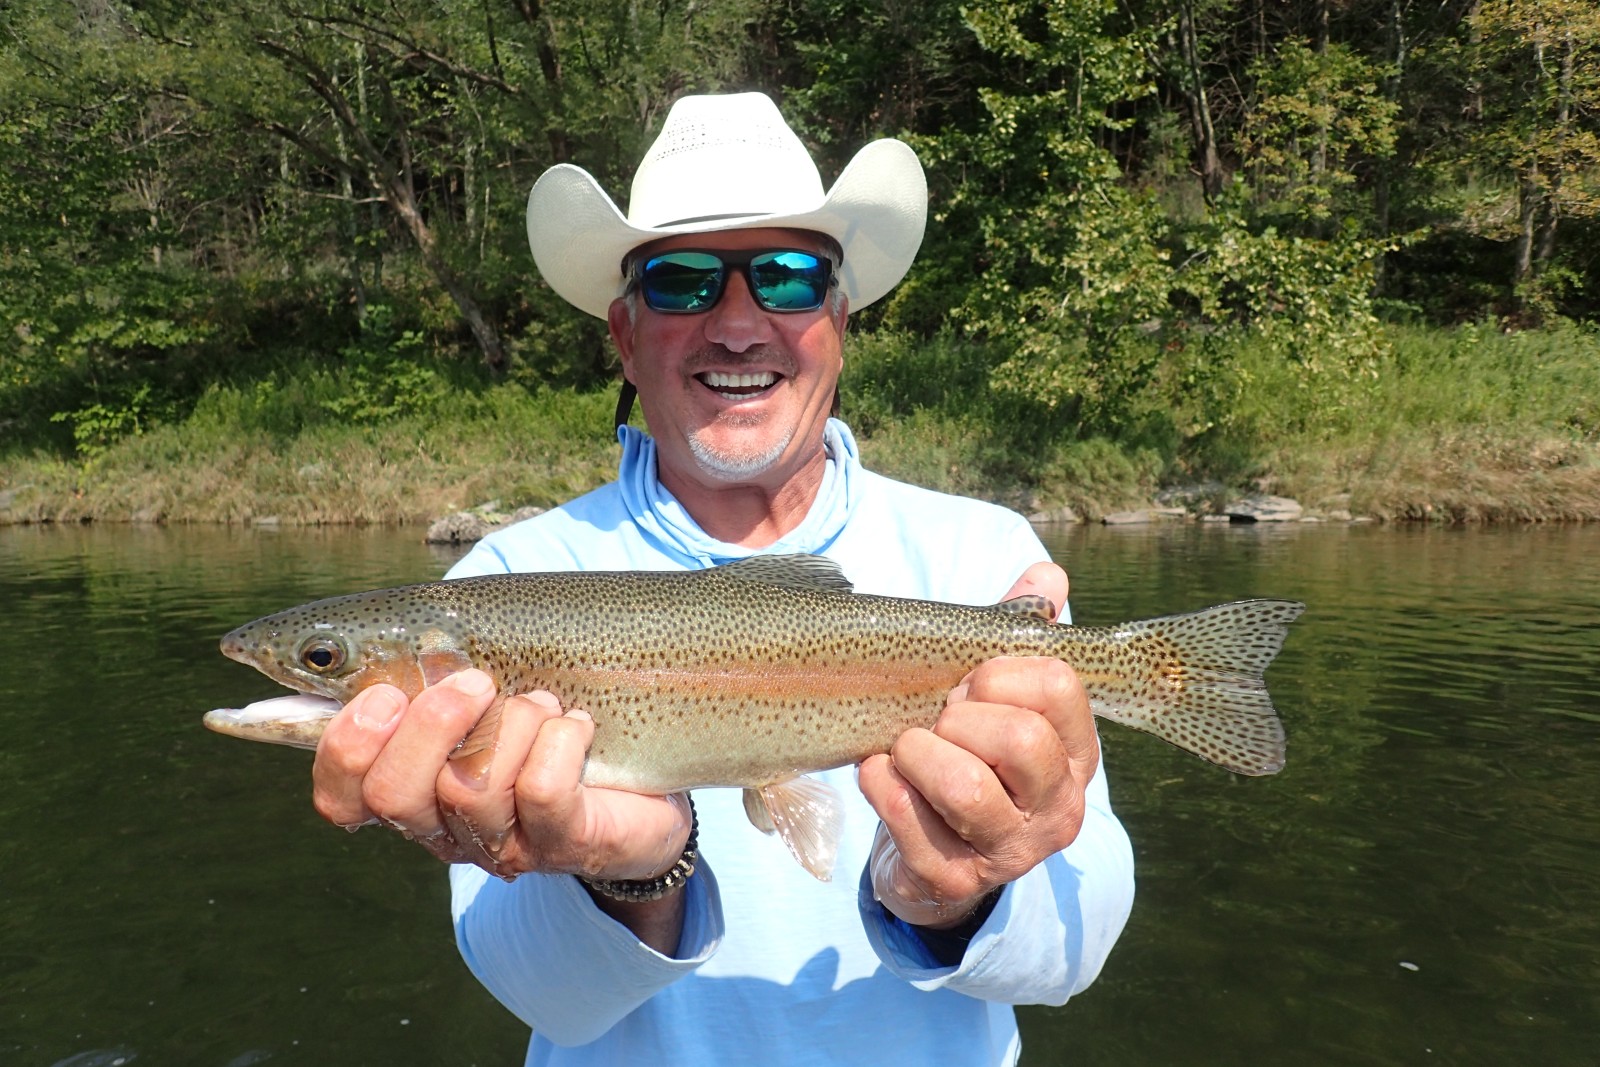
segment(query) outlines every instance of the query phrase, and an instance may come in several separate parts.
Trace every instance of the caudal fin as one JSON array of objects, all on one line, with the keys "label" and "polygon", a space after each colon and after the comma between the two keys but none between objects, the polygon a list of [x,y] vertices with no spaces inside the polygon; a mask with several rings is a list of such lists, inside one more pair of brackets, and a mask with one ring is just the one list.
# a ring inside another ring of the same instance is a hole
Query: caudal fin
[{"label": "caudal fin", "polygon": [[1264,672],[1281,648],[1289,625],[1304,611],[1304,604],[1292,601],[1261,599],[1224,604],[1188,614],[1151,619],[1115,628],[1117,634],[1139,661],[1149,661],[1156,675],[1148,684],[1112,685],[1090,695],[1095,714],[1146,732],[1227,769],[1246,775],[1267,775],[1281,770],[1285,761],[1285,733],[1265,687]]}]

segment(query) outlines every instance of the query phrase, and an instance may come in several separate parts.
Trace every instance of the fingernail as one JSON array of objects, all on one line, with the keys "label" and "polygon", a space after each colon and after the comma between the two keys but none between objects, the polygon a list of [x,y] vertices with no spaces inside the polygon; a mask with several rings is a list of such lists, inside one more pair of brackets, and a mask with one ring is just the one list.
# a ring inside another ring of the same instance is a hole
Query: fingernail
[{"label": "fingernail", "polygon": [[388,726],[395,718],[401,709],[402,702],[398,694],[391,692],[384,692],[371,695],[354,714],[354,722],[363,729],[376,730]]},{"label": "fingernail", "polygon": [[517,695],[509,699],[524,702],[536,710],[560,712],[560,705],[556,698],[548,692],[543,690],[537,690]]},{"label": "fingernail", "polygon": [[458,673],[452,676],[451,680],[457,691],[467,696],[480,697],[492,692],[494,688],[494,682],[486,673],[476,670],[470,670]]},{"label": "fingernail", "polygon": [[461,784],[476,791],[483,791],[488,785],[496,748],[490,747],[459,759],[452,757],[449,764]]},{"label": "fingernail", "polygon": [[592,721],[592,716],[586,711],[580,708],[572,708],[565,713],[565,717],[578,720]]}]

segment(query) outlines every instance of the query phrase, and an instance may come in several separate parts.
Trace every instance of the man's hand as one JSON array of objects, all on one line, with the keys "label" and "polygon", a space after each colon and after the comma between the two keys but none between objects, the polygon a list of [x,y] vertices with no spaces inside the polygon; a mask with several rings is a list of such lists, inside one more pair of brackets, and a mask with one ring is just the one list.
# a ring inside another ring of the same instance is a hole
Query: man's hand
[{"label": "man's hand", "polygon": [[[352,829],[375,821],[397,829],[445,862],[473,863],[506,880],[528,872],[580,874],[595,879],[652,879],[669,870],[683,853],[692,820],[686,796],[658,797],[584,786],[580,779],[595,725],[585,711],[563,710],[549,692],[536,692],[506,699],[489,771],[477,779],[447,757],[497,697],[493,681],[482,671],[468,670],[450,676],[407,702],[401,690],[378,685],[361,693],[331,720],[318,747],[313,773],[313,805],[328,821]],[[669,955],[677,950],[684,913],[681,892],[636,905],[596,897],[596,905],[657,951]]]},{"label": "man's hand", "polygon": [[[888,911],[914,925],[943,929],[959,925],[992,890],[1013,881],[1076,839],[1085,812],[1084,792],[1098,765],[1099,747],[1086,693],[1072,668],[1051,658],[1001,658],[981,664],[953,690],[933,730],[910,729],[900,737],[889,754],[870,757],[860,767],[860,787],[892,838],[892,847],[874,850],[872,874],[875,891]],[[1042,563],[1029,568],[1006,596],[1040,594],[1059,606],[1066,602],[1067,576],[1058,565]]]},{"label": "man's hand", "polygon": [[356,696],[329,724],[319,745],[313,771],[314,803],[321,816],[336,824],[352,828],[376,820],[406,833],[443,861],[473,863],[507,879],[526,872],[573,873],[603,879],[648,879],[668,870],[682,854],[690,823],[687,801],[583,786],[579,780],[595,726],[586,712],[562,709],[550,693],[538,692],[507,699],[489,771],[478,780],[446,758],[497,696],[491,678],[479,670],[459,672],[420,693],[409,705],[400,690],[378,685]]}]

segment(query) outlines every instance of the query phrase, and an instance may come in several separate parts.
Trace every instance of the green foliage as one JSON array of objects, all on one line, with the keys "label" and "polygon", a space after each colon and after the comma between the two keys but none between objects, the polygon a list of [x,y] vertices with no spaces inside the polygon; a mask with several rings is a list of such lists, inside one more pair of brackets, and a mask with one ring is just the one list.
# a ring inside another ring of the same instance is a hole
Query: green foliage
[{"label": "green foliage", "polygon": [[1514,248],[1510,275],[1519,309],[1536,317],[1552,314],[1577,273],[1593,281],[1593,248],[1563,265],[1557,240],[1564,220],[1600,218],[1600,9],[1588,0],[1519,0],[1481,5],[1470,20],[1474,41],[1467,53],[1482,119],[1464,137],[1464,167],[1487,178],[1480,199],[1468,205],[1466,222],[1476,232],[1508,241]]},{"label": "green foliage", "polygon": [[[572,311],[539,279],[527,253],[522,211],[529,185],[551,163],[577,162],[620,198],[668,107],[681,93],[752,87],[771,91],[832,176],[869,137],[905,136],[928,166],[932,215],[919,262],[890,298],[854,317],[850,415],[883,455],[914,455],[947,486],[1018,494],[1059,481],[1139,485],[1163,464],[1139,458],[1119,474],[1107,454],[1256,471],[1267,444],[1355,428],[1397,359],[1381,317],[1518,326],[1600,314],[1596,8],[1586,0],[1362,6],[1222,0],[738,0],[720,4],[555,0],[539,5],[401,0],[377,7],[249,0],[219,8],[17,0],[0,11],[0,428],[7,448],[45,446],[88,467],[192,425],[277,442],[431,422],[495,394],[489,380],[536,397],[573,388],[586,398],[616,377],[604,324]],[[1200,187],[1202,117],[1213,123],[1221,179]],[[1520,360],[1514,347],[1486,344],[1484,359]]]},{"label": "green foliage", "polygon": [[50,416],[50,421],[70,423],[77,454],[86,465],[92,463],[125,437],[142,433],[147,419],[151,388],[150,383],[143,383],[123,402],[114,404],[94,403],[70,412],[56,412]]},{"label": "green foliage", "polygon": [[[1157,378],[1141,399],[1139,421],[1124,435],[1075,437],[1059,409],[985,386],[1005,351],[948,334],[930,341],[888,331],[854,339],[847,353],[843,414],[857,429],[868,465],[921,484],[1001,501],[1026,510],[1068,504],[1087,517],[1146,503],[1159,485],[1213,478],[1232,488],[1268,482],[1311,507],[1390,516],[1517,518],[1600,516],[1600,337],[1580,326],[1508,334],[1486,324],[1454,330],[1392,328],[1374,374],[1348,380],[1348,403],[1331,407],[1326,391],[1258,334],[1194,331],[1188,343],[1165,351]],[[348,394],[346,366],[307,354],[258,369],[259,379],[211,385],[186,418],[139,421],[137,434],[111,404],[101,414],[121,436],[87,463],[65,464],[44,454],[0,451],[0,487],[31,487],[13,497],[11,517],[116,519],[137,515],[234,522],[271,514],[286,522],[415,521],[496,498],[505,506],[557,503],[597,485],[615,470],[615,444],[609,429],[614,390],[525,389],[515,384],[454,385],[426,411],[359,426],[332,414],[325,401]],[[1162,436],[1157,413],[1189,427],[1210,402],[1211,428]]]},{"label": "green foliage", "polygon": [[937,489],[1002,501],[1029,512],[1041,503],[1069,504],[1090,515],[1133,503],[1153,489],[1165,462],[1157,450],[1134,442],[1119,445],[1104,438],[1077,439],[1074,421],[1060,409],[1021,392],[990,389],[989,382],[1005,353],[1000,346],[972,342],[949,332],[925,341],[904,333],[885,330],[851,342],[842,383],[843,415],[861,437],[868,464],[883,473]]},{"label": "green foliage", "polygon": [[891,320],[926,328],[943,313],[970,336],[988,338],[1012,353],[994,369],[994,386],[1074,413],[1089,430],[1117,427],[1152,371],[1151,347],[1138,332],[1141,324],[1164,310],[1168,276],[1163,221],[1154,203],[1124,185],[1116,160],[1095,141],[1101,131],[1119,125],[1109,114],[1114,106],[1149,92],[1142,50],[1149,44],[1137,34],[1112,34],[1106,26],[1116,7],[1098,0],[1054,0],[1044,3],[996,3],[968,9],[967,18],[982,47],[1026,74],[1015,88],[999,84],[978,91],[985,115],[969,129],[954,129],[917,140],[917,147],[946,193],[933,216],[938,227],[927,254],[934,264],[918,271],[909,291],[890,306]]},{"label": "green foliage", "polygon": [[1255,82],[1256,100],[1243,125],[1241,141],[1249,172],[1265,199],[1263,214],[1316,223],[1359,214],[1362,206],[1351,199],[1357,182],[1356,165],[1388,159],[1395,150],[1397,103],[1381,95],[1380,82],[1387,72],[1339,43],[1331,44],[1318,53],[1307,43],[1293,38],[1280,42],[1274,54],[1261,57],[1246,69]]},{"label": "green foliage", "polygon": [[1384,346],[1373,304],[1372,265],[1394,245],[1345,231],[1330,240],[1283,233],[1271,226],[1254,230],[1249,224],[1239,186],[1235,192],[1184,235],[1186,258],[1173,286],[1192,307],[1199,322],[1215,328],[1230,329],[1260,337],[1282,355],[1313,374],[1361,374]]},{"label": "green foliage", "polygon": [[359,341],[342,349],[340,354],[345,363],[344,390],[340,395],[321,401],[323,407],[343,420],[357,424],[376,424],[399,417],[428,413],[444,395],[448,387],[439,372],[425,362],[425,339],[417,329],[403,329],[396,323],[393,308],[383,304],[367,305],[360,321]]}]

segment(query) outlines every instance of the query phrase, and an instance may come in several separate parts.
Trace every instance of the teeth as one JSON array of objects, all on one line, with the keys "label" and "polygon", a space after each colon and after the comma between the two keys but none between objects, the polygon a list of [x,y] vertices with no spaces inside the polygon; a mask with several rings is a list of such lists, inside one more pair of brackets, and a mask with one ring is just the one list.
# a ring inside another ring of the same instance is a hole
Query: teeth
[{"label": "teeth", "polygon": [[720,372],[708,372],[701,377],[705,384],[712,388],[767,388],[777,381],[778,376],[772,372],[765,372],[745,374],[731,374]]}]

